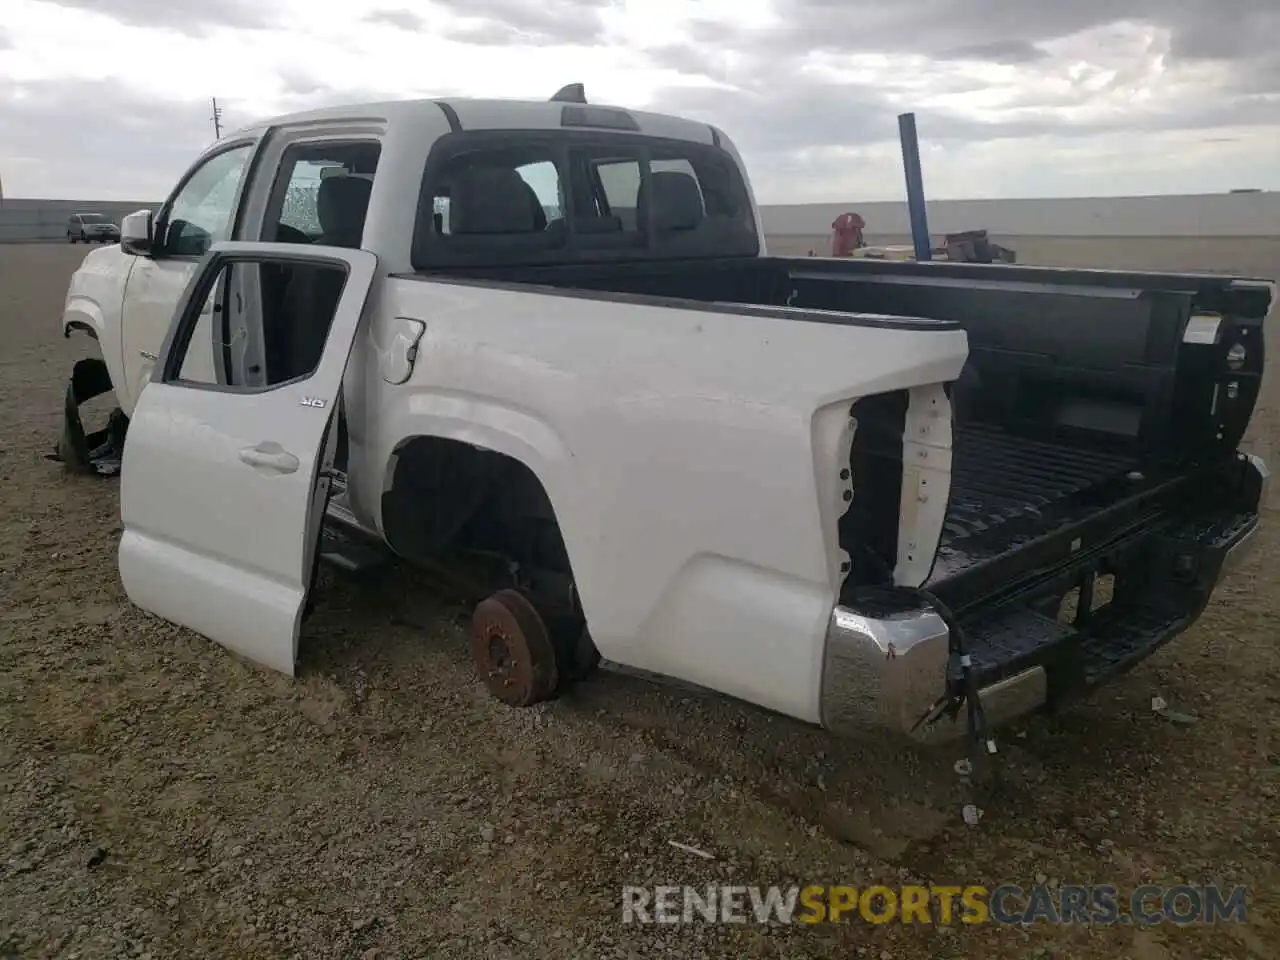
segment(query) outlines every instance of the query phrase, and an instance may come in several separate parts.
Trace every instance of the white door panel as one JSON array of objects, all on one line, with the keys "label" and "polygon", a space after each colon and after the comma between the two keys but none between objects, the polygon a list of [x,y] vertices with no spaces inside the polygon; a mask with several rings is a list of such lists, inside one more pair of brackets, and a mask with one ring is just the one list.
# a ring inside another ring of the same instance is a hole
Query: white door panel
[{"label": "white door panel", "polygon": [[[142,390],[151,379],[152,371],[176,308],[198,265],[196,261],[180,259],[159,260],[140,258],[129,275],[122,317],[122,334],[124,346],[123,365],[130,403],[135,406]],[[212,370],[212,349],[205,358],[202,351],[191,351],[188,361],[196,368],[203,368],[206,362]],[[195,342],[211,342],[206,324],[204,340]]]},{"label": "white door panel", "polygon": [[[328,481],[322,477],[322,456],[332,457],[331,430],[346,364],[376,267],[376,257],[364,251],[267,243],[216,244],[183,298],[184,305],[156,366],[159,373],[139,396],[131,422],[122,471],[120,573],[129,600],[146,611],[187,627],[263,665],[292,675],[296,658],[298,628],[307,595]],[[318,366],[310,375],[273,386],[212,387],[162,375],[180,365],[184,328],[196,323],[191,346],[204,350],[193,298],[207,300],[210,275],[221,277],[228,262],[343,266],[348,273]]]}]

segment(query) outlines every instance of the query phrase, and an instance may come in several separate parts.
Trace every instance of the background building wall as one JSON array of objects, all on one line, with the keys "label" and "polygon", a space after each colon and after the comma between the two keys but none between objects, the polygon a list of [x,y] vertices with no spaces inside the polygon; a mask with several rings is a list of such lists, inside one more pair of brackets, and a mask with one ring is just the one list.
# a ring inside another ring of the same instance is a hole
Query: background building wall
[{"label": "background building wall", "polygon": [[[1251,193],[1140,197],[996,200],[942,200],[926,203],[930,233],[937,235],[974,229],[987,229],[993,237],[1269,237],[1280,236],[1280,191]],[[868,236],[909,236],[910,225],[905,202],[848,203],[763,206],[761,213],[767,236],[826,235],[834,218],[847,211],[857,212],[866,220]]]},{"label": "background building wall", "polygon": [[[996,200],[941,200],[928,203],[929,227],[936,241],[945,233],[971,229],[987,229],[994,240],[1015,249],[1032,238],[1149,238],[1280,237],[1280,191],[1253,193],[1146,197]],[[826,252],[831,221],[842,212],[856,211],[866,220],[869,243],[909,243],[909,224],[905,202],[852,202],[794,205],[765,205],[760,209],[765,233],[780,252]],[[0,242],[65,241],[67,216],[76,212],[102,213],[118,223],[123,215],[145,207],[155,208],[159,202],[112,202],[34,199],[0,199]]]},{"label": "background building wall", "polygon": [[124,216],[143,208],[156,208],[159,204],[142,201],[130,202],[23,199],[0,199],[0,242],[66,241],[67,220],[74,213],[100,213],[118,225]]}]

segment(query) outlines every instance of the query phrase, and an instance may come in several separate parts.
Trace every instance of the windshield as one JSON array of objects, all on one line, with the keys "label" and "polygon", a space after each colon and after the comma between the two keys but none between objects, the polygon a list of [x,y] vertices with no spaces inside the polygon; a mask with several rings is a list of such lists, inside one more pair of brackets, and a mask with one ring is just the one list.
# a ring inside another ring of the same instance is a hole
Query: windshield
[{"label": "windshield", "polygon": [[426,163],[412,261],[417,270],[445,266],[494,266],[610,260],[691,259],[758,255],[759,243],[747,185],[733,156],[717,146],[687,141],[599,132],[511,130],[453,134],[440,139]]},{"label": "windshield", "polygon": [[82,214],[80,217],[81,222],[88,224],[103,223],[107,222],[106,218],[99,214]]}]

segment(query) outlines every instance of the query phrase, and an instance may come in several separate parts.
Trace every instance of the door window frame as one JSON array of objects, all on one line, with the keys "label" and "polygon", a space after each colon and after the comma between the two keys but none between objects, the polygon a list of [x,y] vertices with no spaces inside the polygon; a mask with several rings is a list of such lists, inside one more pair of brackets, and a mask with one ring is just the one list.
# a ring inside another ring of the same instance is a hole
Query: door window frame
[{"label": "door window frame", "polygon": [[233,198],[226,239],[234,237],[244,210],[243,200],[258,162],[263,152],[262,147],[266,136],[265,132],[255,136],[247,136],[220,144],[200,156],[187,170],[161,206],[153,222],[153,243],[150,255],[152,259],[191,262],[199,262],[208,253],[200,254],[173,253],[167,247],[169,219],[176,201],[190,181],[209,163],[229,152],[247,147],[251,148],[243,169]]},{"label": "door window frame", "polygon": [[[285,151],[295,145],[334,142],[375,142],[380,146],[379,171],[387,160],[386,123],[380,120],[365,118],[327,121],[321,125],[310,123],[304,126],[273,126],[263,135],[241,195],[238,218],[231,235],[232,240],[247,242],[269,242],[262,239],[276,182]],[[370,213],[375,201],[371,197]]]},{"label": "door window frame", "polygon": [[[153,366],[151,382],[173,387],[240,395],[262,394],[307,381],[317,374],[321,364],[306,374],[283,381],[257,386],[247,386],[199,382],[183,379],[180,373],[203,307],[226,265],[235,263],[320,265],[338,268],[343,272],[343,287],[338,299],[339,305],[350,289],[351,273],[348,261],[337,255],[327,252],[330,248],[297,244],[265,244],[270,250],[226,250],[215,244],[200,260],[179,301],[178,312],[169,328],[159,353],[160,361]],[[323,349],[328,349],[332,328],[332,318]]]},{"label": "door window frame", "polygon": [[[263,199],[264,203],[254,240],[265,242],[282,242],[263,240],[263,234],[267,229],[273,215],[278,219],[282,211],[287,190],[292,181],[292,169],[288,178],[284,177],[284,162],[289,151],[320,146],[372,146],[378,149],[378,162],[370,186],[376,185],[378,172],[383,160],[384,142],[381,137],[368,134],[340,136],[326,135],[287,138],[281,142],[279,151],[271,168],[273,174]],[[368,215],[366,209],[366,225]]]}]

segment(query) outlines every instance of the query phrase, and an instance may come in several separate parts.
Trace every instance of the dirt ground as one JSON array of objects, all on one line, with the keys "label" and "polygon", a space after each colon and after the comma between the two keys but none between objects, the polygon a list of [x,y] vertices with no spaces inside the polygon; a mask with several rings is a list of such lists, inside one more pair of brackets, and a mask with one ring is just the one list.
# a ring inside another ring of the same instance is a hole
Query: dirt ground
[{"label": "dirt ground", "polygon": [[[67,280],[85,248],[0,245],[0,928],[0,957],[597,958],[700,957],[821,958],[1258,958],[1280,956],[1280,652],[1279,517],[1273,504],[1258,556],[1223,586],[1198,627],[1069,715],[1036,721],[1002,739],[1006,786],[976,830],[962,825],[952,750],[913,751],[848,741],[730,702],[607,673],[556,703],[518,712],[489,701],[474,680],[461,627],[466,613],[407,574],[370,589],[328,578],[293,681],[252,668],[199,637],[131,609],[117,581],[118,481],[69,478],[44,458],[55,438],[65,375],[90,342],[60,338],[56,325]],[[1248,923],[1212,926],[888,925],[623,925],[622,885],[709,884],[1109,883],[1125,893],[1142,884],[1248,884]],[[1280,246],[1258,242],[1144,251],[1140,242],[1071,245],[1061,260],[1278,275]],[[1253,444],[1269,451],[1280,429],[1274,377],[1254,417]],[[1150,711],[1156,694],[1196,721],[1176,724]],[[1037,252],[1018,245],[1024,263],[1055,258],[1048,241]],[[669,845],[669,840],[711,851],[711,860]]]}]

